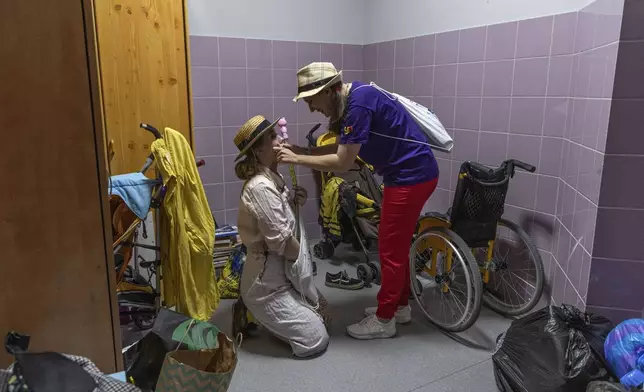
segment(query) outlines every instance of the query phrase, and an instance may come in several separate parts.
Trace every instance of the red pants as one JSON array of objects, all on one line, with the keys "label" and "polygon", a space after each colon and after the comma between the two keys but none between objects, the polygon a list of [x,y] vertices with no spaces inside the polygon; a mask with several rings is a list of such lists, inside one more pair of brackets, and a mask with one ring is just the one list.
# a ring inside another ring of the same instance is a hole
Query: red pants
[{"label": "red pants", "polygon": [[387,320],[393,318],[398,306],[407,306],[410,293],[410,275],[409,252],[412,238],[420,215],[424,205],[436,188],[438,179],[410,186],[385,187],[379,227],[379,250],[382,275],[381,287],[377,297],[378,301],[377,317]]}]

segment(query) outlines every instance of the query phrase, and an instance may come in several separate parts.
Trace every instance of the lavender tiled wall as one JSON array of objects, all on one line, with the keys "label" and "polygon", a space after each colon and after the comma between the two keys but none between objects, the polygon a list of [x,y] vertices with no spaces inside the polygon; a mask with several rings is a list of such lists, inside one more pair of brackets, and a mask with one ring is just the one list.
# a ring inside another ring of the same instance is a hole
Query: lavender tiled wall
[{"label": "lavender tiled wall", "polygon": [[[235,223],[241,183],[234,177],[233,162],[236,151],[231,139],[239,126],[252,115],[286,116],[293,141],[304,146],[306,130],[324,119],[291,100],[296,88],[295,70],[314,60],[330,61],[345,72],[345,80],[374,81],[433,109],[456,141],[451,154],[436,152],[441,174],[438,187],[425,210],[445,211],[451,204],[460,163],[468,159],[495,166],[507,158],[521,159],[538,167],[535,174],[518,172],[510,184],[505,216],[527,229],[541,252],[545,267],[548,293],[556,303],[569,303],[610,317],[616,321],[643,313],[644,295],[638,278],[644,271],[644,257],[639,252],[644,236],[637,226],[644,218],[641,174],[644,170],[644,136],[637,124],[644,123],[644,4],[638,0],[599,0],[576,12],[360,46],[193,36],[191,42],[196,154],[209,162],[201,172],[216,222]],[[310,235],[318,235],[317,203],[311,202],[304,209]],[[308,170],[298,168],[299,178],[313,196],[313,178]]]},{"label": "lavender tiled wall", "polygon": [[528,230],[541,252],[545,265],[549,292],[554,300],[584,307],[586,303],[601,178],[621,20],[623,0],[600,0],[577,12],[368,45],[364,49],[364,77],[432,108],[454,138],[455,146],[450,154],[436,152],[441,174],[439,185],[425,209],[444,211],[451,205],[459,166],[463,160],[473,160],[490,165],[497,165],[507,158],[519,159],[537,166],[536,174],[518,172],[512,181],[507,198],[506,217],[519,223]]},{"label": "lavender tiled wall", "polygon": [[587,303],[589,310],[607,315],[617,321],[627,318],[644,317],[644,286],[641,281],[644,276],[644,256],[641,251],[644,240],[644,231],[640,228],[644,220],[644,199],[642,195],[644,180],[644,139],[642,129],[644,122],[644,45],[644,3],[640,1],[626,0],[617,60],[608,131],[605,142],[603,170],[599,195],[597,218]]},{"label": "lavender tiled wall", "polygon": [[[242,183],[234,174],[234,160],[238,151],[233,143],[233,137],[240,126],[253,115],[261,114],[270,119],[285,117],[288,122],[289,135],[293,141],[304,146],[306,132],[317,123],[326,121],[321,116],[310,113],[306,104],[291,102],[297,90],[296,73],[298,68],[313,61],[330,61],[343,70],[347,79],[362,79],[362,45],[324,44],[303,42],[260,40],[218,37],[190,36],[192,75],[192,92],[194,101],[195,151],[197,156],[206,160],[207,164],[200,171],[212,212],[218,224],[236,224],[238,204]],[[308,227],[307,233],[314,238],[321,232],[317,223],[317,205],[312,174],[309,170],[298,168],[298,182],[307,188],[311,199],[303,211]],[[283,173],[289,180],[288,167],[283,167]]]},{"label": "lavender tiled wall", "polygon": [[560,171],[559,189],[557,198],[555,238],[552,250],[555,269],[551,268],[548,278],[553,288],[553,297],[556,301],[576,304],[583,309],[588,303],[588,285],[594,249],[594,242],[606,141],[612,98],[618,45],[623,8],[623,0],[599,0],[578,12],[575,31],[567,113],[564,130],[563,149]]}]

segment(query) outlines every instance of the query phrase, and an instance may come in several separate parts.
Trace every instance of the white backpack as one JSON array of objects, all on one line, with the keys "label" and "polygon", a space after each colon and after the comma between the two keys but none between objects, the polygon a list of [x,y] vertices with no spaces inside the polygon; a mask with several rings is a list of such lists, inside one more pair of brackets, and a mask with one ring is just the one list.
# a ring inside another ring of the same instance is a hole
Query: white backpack
[{"label": "white backpack", "polygon": [[427,135],[428,143],[421,142],[415,140],[399,138],[371,131],[370,132],[377,135],[393,139],[401,140],[428,145],[435,149],[446,152],[450,152],[453,147],[453,140],[444,127],[436,115],[430,110],[422,105],[396,93],[392,93],[384,89],[372,82],[370,84],[357,87],[356,90],[362,87],[369,86],[373,87],[384,94],[388,98],[393,101],[398,100],[420,128]]}]

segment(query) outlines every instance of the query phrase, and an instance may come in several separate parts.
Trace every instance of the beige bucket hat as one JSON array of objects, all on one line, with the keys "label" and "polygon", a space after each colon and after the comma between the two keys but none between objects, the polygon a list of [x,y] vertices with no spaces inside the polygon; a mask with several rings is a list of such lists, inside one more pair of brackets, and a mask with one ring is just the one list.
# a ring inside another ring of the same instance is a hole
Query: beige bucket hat
[{"label": "beige bucket hat", "polygon": [[329,62],[314,62],[302,68],[297,72],[298,90],[298,95],[293,99],[294,103],[300,99],[310,97],[315,95],[326,88],[342,80],[342,71],[337,71],[334,65]]}]

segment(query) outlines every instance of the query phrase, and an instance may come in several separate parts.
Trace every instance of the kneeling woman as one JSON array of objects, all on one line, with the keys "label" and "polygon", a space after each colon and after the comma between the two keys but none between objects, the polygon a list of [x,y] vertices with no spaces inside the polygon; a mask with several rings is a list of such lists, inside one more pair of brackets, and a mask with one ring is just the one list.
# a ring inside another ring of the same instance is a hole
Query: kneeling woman
[{"label": "kneeling woman", "polygon": [[329,338],[322,316],[327,303],[322,296],[317,310],[295,290],[285,271],[285,262],[295,262],[299,255],[299,242],[295,235],[296,222],[292,208],[296,204],[303,205],[306,200],[306,191],[299,187],[290,193],[283,178],[277,171],[277,162],[273,149],[279,143],[274,128],[277,121],[271,123],[261,116],[254,116],[242,126],[233,140],[240,152],[235,169],[237,177],[244,181],[239,209],[238,228],[243,243],[247,248],[247,256],[241,278],[240,293],[246,306],[257,321],[278,337],[290,344],[294,354],[299,357],[308,357],[324,351],[328,344]]}]

